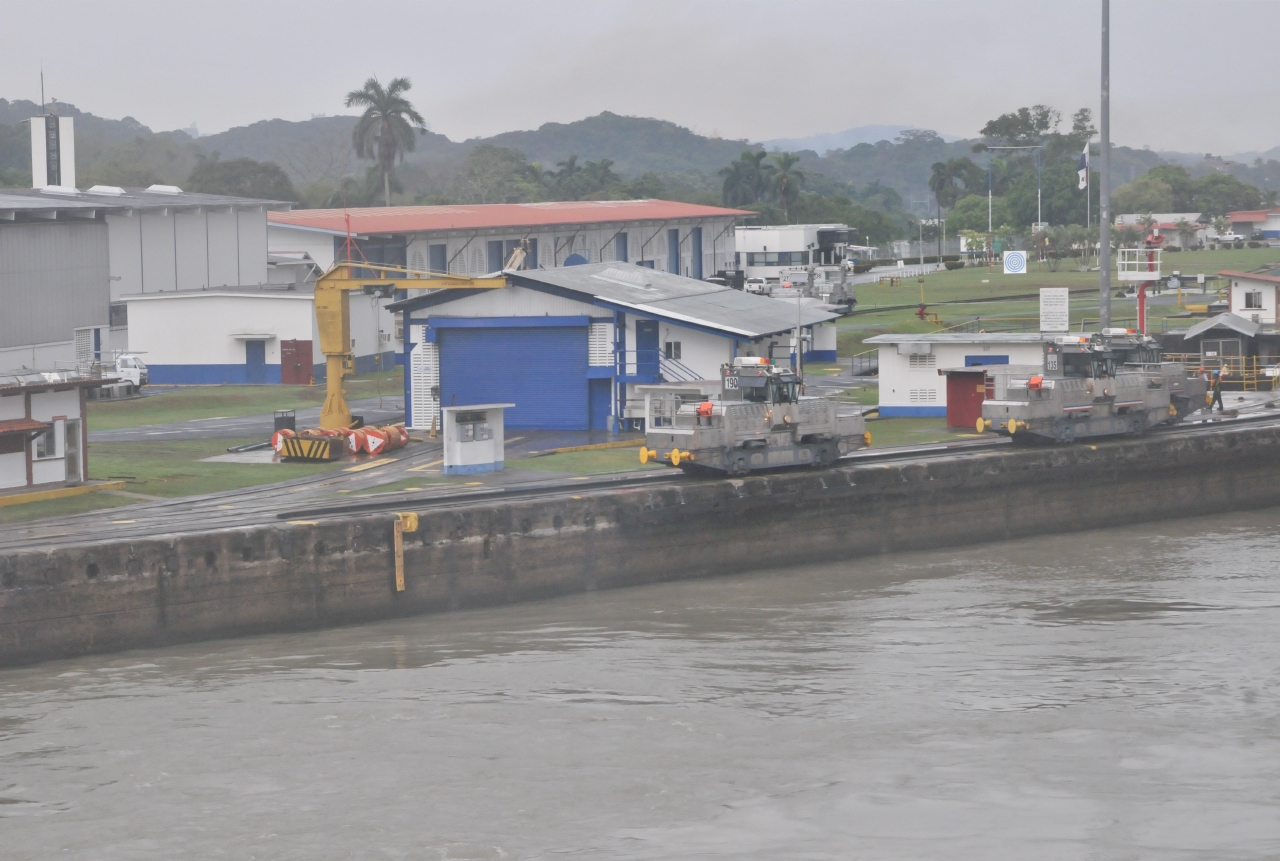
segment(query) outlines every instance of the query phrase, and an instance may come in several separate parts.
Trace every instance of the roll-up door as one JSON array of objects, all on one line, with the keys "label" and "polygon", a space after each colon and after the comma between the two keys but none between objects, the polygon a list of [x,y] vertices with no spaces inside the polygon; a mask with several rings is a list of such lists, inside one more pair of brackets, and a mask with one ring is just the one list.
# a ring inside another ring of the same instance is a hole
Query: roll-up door
[{"label": "roll-up door", "polygon": [[438,335],[440,366],[441,406],[487,403],[515,403],[516,407],[506,411],[505,424],[508,428],[583,430],[589,429],[588,356],[588,331],[586,327],[550,327],[542,328],[441,328]]}]

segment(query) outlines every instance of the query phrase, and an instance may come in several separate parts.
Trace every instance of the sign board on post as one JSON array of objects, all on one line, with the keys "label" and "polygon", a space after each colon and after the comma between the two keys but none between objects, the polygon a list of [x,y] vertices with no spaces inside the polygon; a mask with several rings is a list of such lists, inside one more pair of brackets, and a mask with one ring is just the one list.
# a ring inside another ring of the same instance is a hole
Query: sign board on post
[{"label": "sign board on post", "polygon": [[1027,271],[1027,261],[1025,251],[1008,250],[1003,253],[1004,274],[1025,274]]},{"label": "sign board on post", "polygon": [[1066,332],[1070,330],[1069,313],[1069,288],[1055,288],[1040,288],[1040,332]]}]

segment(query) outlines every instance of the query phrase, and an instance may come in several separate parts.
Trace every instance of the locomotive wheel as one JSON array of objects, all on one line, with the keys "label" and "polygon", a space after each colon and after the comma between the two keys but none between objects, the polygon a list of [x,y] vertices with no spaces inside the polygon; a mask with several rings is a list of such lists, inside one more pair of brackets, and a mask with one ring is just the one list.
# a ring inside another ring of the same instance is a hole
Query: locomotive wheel
[{"label": "locomotive wheel", "polygon": [[739,454],[729,458],[727,472],[732,477],[741,477],[745,476],[749,473],[750,469],[747,456],[743,454]]},{"label": "locomotive wheel", "polygon": [[824,444],[816,446],[813,450],[814,454],[813,467],[823,469],[831,467],[835,463],[836,457],[836,450],[829,444]]},{"label": "locomotive wheel", "polygon": [[1147,429],[1147,422],[1145,414],[1136,416],[1131,420],[1129,433],[1133,436],[1138,437],[1144,436]]}]

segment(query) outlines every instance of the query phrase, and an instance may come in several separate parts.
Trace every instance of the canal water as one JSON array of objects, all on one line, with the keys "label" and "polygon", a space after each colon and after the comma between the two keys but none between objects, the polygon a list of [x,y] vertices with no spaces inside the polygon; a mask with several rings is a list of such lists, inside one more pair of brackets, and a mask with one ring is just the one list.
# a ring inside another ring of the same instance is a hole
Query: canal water
[{"label": "canal water", "polygon": [[1252,859],[1280,856],[1280,529],[1276,510],[607,592],[523,606],[75,660],[0,672],[0,856],[4,859],[589,859]]}]

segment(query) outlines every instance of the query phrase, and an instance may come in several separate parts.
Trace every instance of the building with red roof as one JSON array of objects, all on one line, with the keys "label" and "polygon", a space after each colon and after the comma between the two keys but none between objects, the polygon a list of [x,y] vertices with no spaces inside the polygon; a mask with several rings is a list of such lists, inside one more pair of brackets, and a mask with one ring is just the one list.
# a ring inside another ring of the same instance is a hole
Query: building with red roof
[{"label": "building with red roof", "polygon": [[348,234],[357,250],[366,260],[461,275],[480,275],[499,271],[520,241],[529,243],[528,268],[546,269],[591,262],[628,262],[701,280],[721,270],[734,268],[734,228],[739,220],[756,214],[750,211],[672,201],[647,199],[619,200],[307,210],[268,213],[270,253],[304,252],[325,268],[344,256]]},{"label": "building with red roof", "polygon": [[1261,232],[1264,239],[1280,239],[1280,208],[1259,210],[1229,212],[1227,216],[1231,223],[1233,231],[1246,237],[1252,237],[1255,232]]}]

